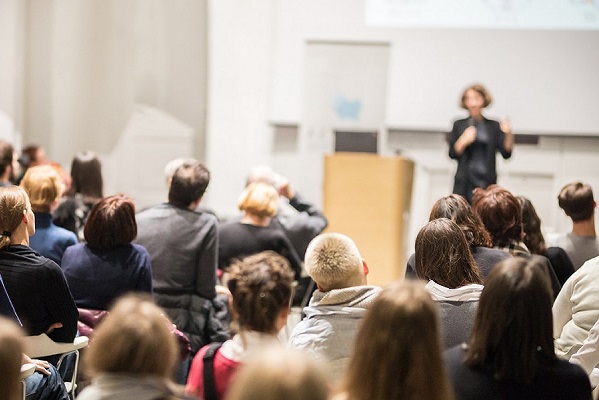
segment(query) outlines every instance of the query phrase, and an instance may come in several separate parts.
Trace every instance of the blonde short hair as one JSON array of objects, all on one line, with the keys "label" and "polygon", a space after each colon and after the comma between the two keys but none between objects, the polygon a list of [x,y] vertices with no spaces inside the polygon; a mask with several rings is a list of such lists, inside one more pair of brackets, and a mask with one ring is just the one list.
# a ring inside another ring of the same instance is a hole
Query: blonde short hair
[{"label": "blonde short hair", "polygon": [[253,182],[248,185],[241,195],[238,201],[238,206],[240,210],[262,217],[272,217],[277,213],[279,196],[277,190],[272,185],[261,182]]},{"label": "blonde short hair", "polygon": [[23,333],[20,328],[12,321],[0,316],[0,364],[2,367],[2,376],[0,380],[0,398],[5,399],[13,399],[18,398],[20,391],[20,369],[22,361],[22,355],[24,352],[24,346],[21,338]]},{"label": "blonde short hair", "polygon": [[20,186],[26,190],[30,199],[32,208],[37,211],[49,212],[51,204],[61,197],[64,190],[64,186],[60,177],[55,168],[49,165],[42,165],[28,168],[21,182]]},{"label": "blonde short hair", "polygon": [[260,352],[260,354],[253,358],[239,371],[227,396],[226,400],[276,400],[280,399],[293,400],[326,400],[328,396],[328,389],[325,371],[320,364],[306,353],[300,353],[295,351],[282,349],[278,347],[272,347]]},{"label": "blonde short hair", "polygon": [[306,251],[305,260],[305,267],[309,276],[325,291],[359,285],[361,284],[364,271],[362,258],[355,243],[348,236],[338,233],[325,233],[317,236],[310,243]]},{"label": "blonde short hair", "polygon": [[177,345],[174,336],[170,331],[168,327],[169,322],[162,309],[155,305],[149,297],[140,295],[128,295],[118,300],[108,315],[102,322],[96,331],[92,342],[85,356],[85,364],[91,374],[100,373],[119,373],[143,376],[153,375],[168,379],[172,376],[172,372],[178,357]]}]

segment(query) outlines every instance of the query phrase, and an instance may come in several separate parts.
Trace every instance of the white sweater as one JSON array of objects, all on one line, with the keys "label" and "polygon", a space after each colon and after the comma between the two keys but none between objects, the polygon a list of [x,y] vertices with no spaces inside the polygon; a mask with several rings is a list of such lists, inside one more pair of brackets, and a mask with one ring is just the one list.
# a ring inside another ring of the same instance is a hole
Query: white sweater
[{"label": "white sweater", "polygon": [[553,308],[553,334],[555,341],[555,349],[558,356],[568,358],[577,351],[588,336],[590,330],[599,319],[599,256],[583,264],[565,283],[555,301]]}]

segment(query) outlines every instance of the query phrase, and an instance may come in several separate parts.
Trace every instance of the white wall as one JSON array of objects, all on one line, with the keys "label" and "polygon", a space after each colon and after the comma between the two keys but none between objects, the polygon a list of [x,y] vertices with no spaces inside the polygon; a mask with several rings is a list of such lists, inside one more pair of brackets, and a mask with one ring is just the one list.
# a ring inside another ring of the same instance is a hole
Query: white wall
[{"label": "white wall", "polygon": [[599,135],[599,114],[595,110],[599,95],[599,31],[570,31],[386,28],[367,26],[365,22],[365,0],[287,0],[280,2],[277,37],[271,120],[285,122],[299,121],[303,86],[304,48],[306,40],[321,40],[359,42],[372,41],[389,43],[391,47],[389,71],[389,86],[387,122],[389,126],[403,128],[448,129],[451,120],[462,113],[457,103],[463,88],[475,81],[481,81],[488,86],[495,98],[495,103],[489,110],[490,115],[510,117],[515,128],[521,132],[534,133],[584,134]]},{"label": "white wall", "polygon": [[[118,176],[111,175],[111,171],[121,174],[130,174],[135,172],[114,167],[130,165],[114,157],[124,157],[138,149],[118,149],[127,123],[139,104],[151,106],[166,112],[194,129],[195,135],[190,154],[203,160],[205,151],[204,144],[207,60],[206,35],[206,1],[200,0],[51,0],[43,1],[27,0],[24,21],[25,41],[24,85],[15,90],[24,93],[23,143],[36,142],[47,148],[48,156],[68,167],[73,156],[77,151],[92,149],[103,155],[106,166],[106,192],[128,191],[127,187],[120,186]],[[164,180],[162,174],[155,176],[156,186],[164,189]]]},{"label": "white wall", "polygon": [[236,199],[244,188],[246,175],[254,165],[271,164],[272,130],[268,123],[267,117],[270,107],[273,67],[273,41],[277,34],[274,24],[277,9],[275,0],[246,1],[214,0],[209,3],[208,66],[207,152],[206,157],[212,176],[206,203],[222,215],[229,215],[236,212]]},{"label": "white wall", "polygon": [[0,101],[0,138],[16,143],[20,142],[20,132],[22,128],[22,100],[23,52],[24,19],[25,5],[21,0],[2,0],[0,4]]}]

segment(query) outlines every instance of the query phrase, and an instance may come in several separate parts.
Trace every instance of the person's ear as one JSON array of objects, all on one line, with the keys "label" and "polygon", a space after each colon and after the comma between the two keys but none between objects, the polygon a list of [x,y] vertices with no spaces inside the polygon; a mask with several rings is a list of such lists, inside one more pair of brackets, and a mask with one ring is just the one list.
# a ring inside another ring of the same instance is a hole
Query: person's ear
[{"label": "person's ear", "polygon": [[365,260],[362,260],[364,276],[367,276],[369,273],[369,268]]}]

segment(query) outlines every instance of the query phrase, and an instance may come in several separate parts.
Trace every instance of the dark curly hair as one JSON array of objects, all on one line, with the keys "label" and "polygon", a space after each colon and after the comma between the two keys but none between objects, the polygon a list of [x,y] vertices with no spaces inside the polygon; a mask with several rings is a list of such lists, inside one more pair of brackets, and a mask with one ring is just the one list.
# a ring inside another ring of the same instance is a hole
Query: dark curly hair
[{"label": "dark curly hair", "polygon": [[233,308],[236,318],[234,329],[255,331],[265,333],[276,333],[276,321],[282,310],[290,307],[290,301],[292,297],[294,274],[287,259],[272,251],[267,251],[243,258],[230,266],[230,277],[227,284],[233,298]]}]

